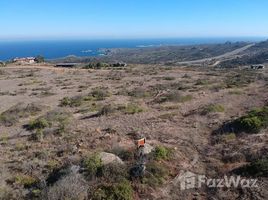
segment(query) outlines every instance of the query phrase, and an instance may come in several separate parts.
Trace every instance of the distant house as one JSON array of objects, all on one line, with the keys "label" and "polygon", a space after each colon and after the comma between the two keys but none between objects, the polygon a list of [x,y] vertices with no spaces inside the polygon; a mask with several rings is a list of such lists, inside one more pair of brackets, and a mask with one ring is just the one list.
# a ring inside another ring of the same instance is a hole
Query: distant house
[{"label": "distant house", "polygon": [[59,63],[55,65],[55,67],[59,67],[72,68],[78,65],[78,63]]},{"label": "distant house", "polygon": [[264,69],[266,67],[263,65],[251,65],[251,69]]},{"label": "distant house", "polygon": [[13,59],[13,62],[21,64],[31,64],[35,63],[35,57],[26,57],[22,58],[17,58]]}]

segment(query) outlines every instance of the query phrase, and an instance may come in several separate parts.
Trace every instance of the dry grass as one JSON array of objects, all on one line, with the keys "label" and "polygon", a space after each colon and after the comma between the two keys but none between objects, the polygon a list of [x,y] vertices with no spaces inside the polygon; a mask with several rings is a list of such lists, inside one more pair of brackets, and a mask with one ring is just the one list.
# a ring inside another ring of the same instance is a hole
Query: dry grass
[{"label": "dry grass", "polygon": [[[90,181],[80,176],[67,176],[44,188],[26,183],[30,188],[14,184],[8,185],[3,184],[6,180],[19,174],[25,174],[45,180],[57,169],[71,164],[81,166],[81,162],[89,153],[103,151],[114,152],[124,160],[128,167],[132,167],[135,160],[135,138],[146,137],[148,143],[155,147],[160,146],[156,152],[157,159],[150,160],[156,156],[151,155],[147,173],[144,179],[131,180],[127,176],[123,178],[131,184],[126,189],[132,188],[134,197],[151,199],[158,197],[163,199],[172,198],[172,194],[180,199],[184,197],[179,188],[173,188],[174,193],[163,194],[166,185],[170,188],[170,181],[182,170],[189,170],[199,174],[204,174],[214,176],[223,173],[232,173],[233,165],[240,165],[245,161],[249,162],[267,155],[267,136],[265,127],[256,135],[239,135],[231,133],[225,135],[211,134],[226,122],[245,115],[250,110],[255,107],[263,107],[267,98],[267,80],[245,70],[236,71],[199,68],[183,68],[160,66],[132,65],[127,68],[119,70],[104,69],[90,70],[54,69],[50,67],[37,70],[4,68],[0,81],[1,88],[0,93],[0,109],[2,113],[0,119],[0,151],[2,155],[0,165],[6,172],[0,174],[0,190],[5,198],[9,197],[11,191],[19,198],[35,199],[41,196],[45,199],[60,199],[65,198],[82,199],[88,194],[87,189],[93,189],[88,193],[95,193],[99,188],[103,195],[110,195],[109,190],[118,190],[111,183],[103,184],[102,180],[115,181],[115,186],[121,186],[114,180],[108,178],[118,172],[116,167],[107,168],[102,178],[98,177],[96,187],[92,186]],[[197,155],[198,159],[194,166],[190,165]],[[205,190],[199,189],[198,193],[209,194]],[[230,194],[237,195],[238,191],[234,189]],[[32,180],[18,178],[19,182]],[[30,140],[33,135],[37,136],[37,140]],[[263,71],[263,77],[267,77],[267,71]],[[25,196],[31,190],[31,197]],[[18,104],[22,99],[24,104]],[[186,196],[192,197],[188,192]]]}]

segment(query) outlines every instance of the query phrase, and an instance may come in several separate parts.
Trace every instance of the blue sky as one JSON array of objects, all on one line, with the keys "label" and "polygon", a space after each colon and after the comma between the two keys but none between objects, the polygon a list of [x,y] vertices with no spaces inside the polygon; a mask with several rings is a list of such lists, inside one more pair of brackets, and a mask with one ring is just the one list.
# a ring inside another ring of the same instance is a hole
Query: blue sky
[{"label": "blue sky", "polygon": [[229,37],[252,36],[268,36],[268,0],[0,0],[0,39],[43,39],[85,38],[89,39],[100,38],[156,38],[179,37]]}]

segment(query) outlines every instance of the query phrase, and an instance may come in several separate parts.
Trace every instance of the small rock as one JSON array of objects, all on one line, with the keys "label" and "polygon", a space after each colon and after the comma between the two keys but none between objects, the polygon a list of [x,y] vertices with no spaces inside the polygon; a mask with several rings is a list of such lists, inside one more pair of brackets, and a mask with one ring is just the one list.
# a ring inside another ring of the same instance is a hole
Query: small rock
[{"label": "small rock", "polygon": [[115,163],[124,164],[124,162],[117,156],[111,153],[101,152],[99,155],[101,160],[104,165],[110,164],[111,163]]},{"label": "small rock", "polygon": [[154,147],[149,144],[146,143],[144,147],[143,153],[146,154],[147,154],[151,153],[154,149]]}]

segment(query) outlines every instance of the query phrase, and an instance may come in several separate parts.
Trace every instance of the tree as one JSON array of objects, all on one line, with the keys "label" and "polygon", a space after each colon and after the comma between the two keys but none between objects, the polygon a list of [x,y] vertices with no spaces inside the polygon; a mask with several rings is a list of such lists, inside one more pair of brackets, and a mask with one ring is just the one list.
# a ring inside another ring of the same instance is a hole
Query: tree
[{"label": "tree", "polygon": [[35,62],[39,63],[43,63],[45,60],[43,56],[39,55],[35,57]]}]

